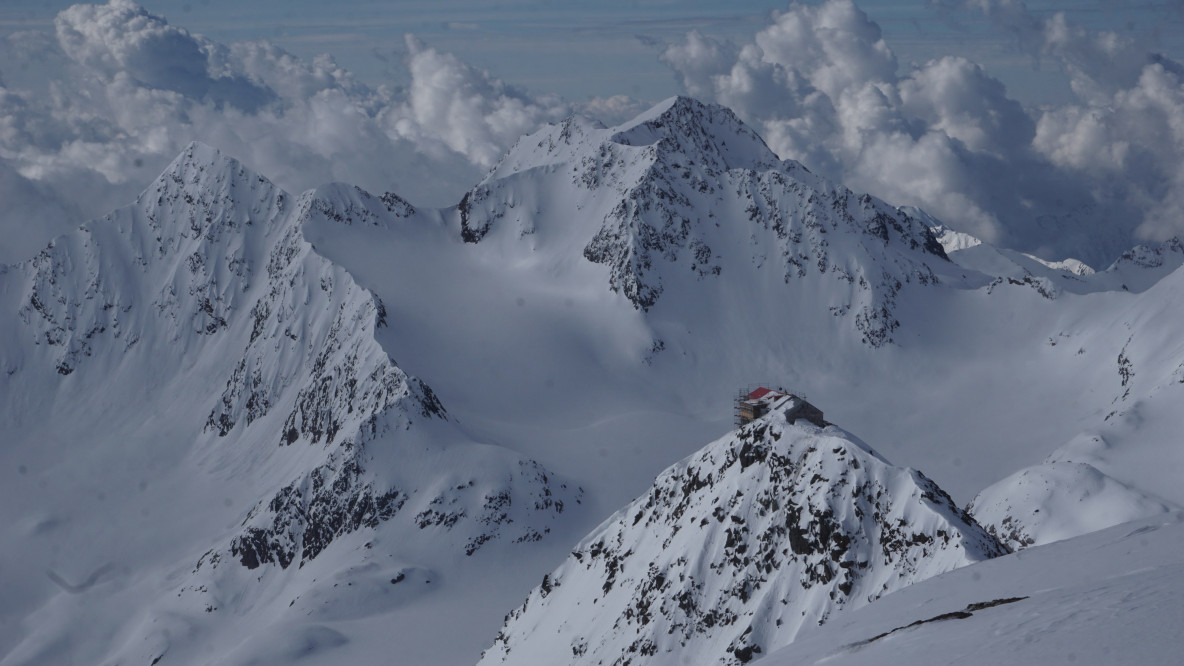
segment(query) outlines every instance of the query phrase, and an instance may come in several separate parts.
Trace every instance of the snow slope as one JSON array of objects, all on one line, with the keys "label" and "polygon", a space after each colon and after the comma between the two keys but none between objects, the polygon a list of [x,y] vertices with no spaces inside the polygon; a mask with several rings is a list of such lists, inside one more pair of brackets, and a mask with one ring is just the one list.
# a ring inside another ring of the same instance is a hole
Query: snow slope
[{"label": "snow slope", "polygon": [[1090,464],[1060,461],[1047,463],[1020,471],[981,491],[966,509],[980,524],[1014,550],[1082,535],[1116,525],[1181,509],[1107,476]]},{"label": "snow slope", "polygon": [[1184,608],[1179,601],[1184,589],[1184,520],[1176,513],[1131,523],[1048,545],[1039,546],[923,581],[799,636],[794,644],[753,663],[765,666],[853,666],[863,664],[952,663],[973,665],[1074,663],[1088,666],[1133,663],[1163,666],[1179,663],[1179,628],[1184,620]]},{"label": "snow slope", "polygon": [[660,474],[651,489],[584,538],[561,567],[547,575],[519,609],[513,611],[481,663],[531,664],[668,663],[692,654],[697,663],[746,663],[756,655],[788,644],[806,627],[824,624],[834,613],[864,606],[885,595],[928,577],[1008,552],[920,472],[892,466],[857,438],[833,426],[823,427],[791,416],[799,400],[788,396],[773,406],[770,414],[735,431]]}]

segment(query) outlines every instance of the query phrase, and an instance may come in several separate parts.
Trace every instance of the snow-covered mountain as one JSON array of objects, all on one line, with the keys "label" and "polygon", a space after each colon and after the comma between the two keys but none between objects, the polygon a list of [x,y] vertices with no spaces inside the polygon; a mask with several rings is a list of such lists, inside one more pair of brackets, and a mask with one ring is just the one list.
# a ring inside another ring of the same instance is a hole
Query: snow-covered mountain
[{"label": "snow-covered mountain", "polygon": [[795,416],[801,399],[786,396],[773,405],[771,413],[716,441],[660,474],[651,489],[587,536],[556,571],[546,575],[521,608],[513,611],[482,663],[668,663],[693,654],[698,663],[742,663],[787,644],[804,628],[823,624],[836,612],[860,607],[917,581],[1008,552],[920,472],[893,466],[851,434]]},{"label": "snow-covered mountain", "polygon": [[[213,148],[193,145],[133,204],[66,236],[26,263],[0,267],[0,581],[0,662],[337,663],[390,658],[418,664],[474,663],[494,639],[505,615],[554,567],[593,586],[587,654],[618,652],[684,610],[657,602],[683,584],[670,574],[649,589],[651,560],[704,582],[701,611],[735,612],[736,622],[685,636],[686,643],[733,658],[758,644],[766,654],[793,634],[906,583],[983,556],[972,524],[910,467],[924,469],[960,506],[970,502],[978,520],[1018,546],[1058,539],[1184,504],[1178,406],[1184,380],[1182,244],[1174,241],[1136,248],[1109,268],[1044,261],[954,233],[920,210],[898,208],[820,179],[800,163],[777,161],[760,139],[724,108],[675,97],[617,128],[574,118],[526,137],[456,206],[438,210],[335,183],[293,197]],[[775,488],[802,508],[800,528],[822,530],[824,505],[849,543],[824,555],[770,550],[784,578],[728,543],[729,530],[753,551],[787,511],[752,503]],[[761,381],[792,387],[847,430],[780,423],[730,434],[735,390]],[[570,581],[536,596],[503,638],[522,656],[536,606],[562,622],[561,600],[585,587]],[[591,534],[626,540],[661,534],[662,552],[636,547],[606,593],[608,547],[593,557]],[[880,483],[905,526],[878,522],[863,485]],[[652,505],[690,465],[713,483]],[[632,639],[611,630],[634,598],[654,600],[643,624],[634,610]],[[907,525],[909,542],[875,568],[865,556]],[[785,590],[797,584],[797,619],[757,606]],[[739,498],[723,524],[715,517],[713,488]],[[684,569],[696,552],[721,564],[707,573]],[[742,438],[770,458],[744,465]],[[727,591],[759,579],[746,601]],[[898,469],[869,452],[856,436],[870,440]],[[799,464],[769,462],[812,447]],[[596,526],[640,495],[643,505]],[[561,564],[578,541],[585,562]],[[838,565],[868,561],[866,576]],[[653,645],[674,649],[672,633]]]},{"label": "snow-covered mountain", "polygon": [[[380,533],[434,542],[438,551],[472,555],[492,540],[532,543],[543,538],[567,506],[576,507],[581,493],[556,481],[538,464],[504,449],[475,442],[451,421],[443,405],[426,385],[402,371],[373,335],[385,325],[383,305],[344,270],[317,254],[300,230],[318,203],[312,194],[294,199],[235,161],[204,145],[190,146],[135,203],[58,240],[31,261],[5,268],[0,278],[0,305],[5,312],[0,361],[8,377],[0,388],[7,451],[40,486],[8,490],[5,500],[21,519],[5,526],[14,542],[23,534],[44,550],[51,572],[80,566],[102,569],[104,557],[138,569],[172,568],[187,558],[194,573],[171,584],[186,604],[168,611],[236,615],[265,608],[276,587],[299,587],[283,570],[300,570],[356,531],[369,543]],[[74,638],[88,651],[78,654],[47,639],[70,614],[34,631],[9,654],[16,664],[103,654],[152,659],[196,649],[192,642],[149,631],[144,643],[104,643],[105,624]],[[5,587],[48,607],[69,605],[69,590],[54,590],[54,578],[30,577],[25,567],[5,567]],[[115,540],[70,527],[80,521],[112,528],[109,515],[131,536]],[[101,506],[78,506],[87,495],[61,487],[79,483],[96,487]],[[73,552],[79,536],[99,542],[87,554]],[[162,613],[149,607],[145,619]]]},{"label": "snow-covered mountain", "polygon": [[1014,550],[1061,540],[1101,530],[1109,527],[1182,509],[1106,475],[1092,465],[1082,462],[1055,461],[1024,469],[981,491],[967,509],[987,530]]},{"label": "snow-covered mountain", "polygon": [[832,185],[794,161],[779,161],[761,139],[725,108],[675,96],[622,126],[607,129],[573,118],[521,139],[484,181],[467,194],[458,209],[461,235],[466,242],[508,242],[530,236],[533,250],[575,243],[587,261],[608,267],[607,286],[643,311],[655,308],[665,292],[694,293],[694,281],[727,281],[733,289],[757,277],[764,283],[805,281],[808,289],[827,282],[833,316],[847,319],[865,344],[877,346],[890,342],[898,323],[893,315],[894,298],[905,283],[929,284],[938,280],[930,263],[945,261],[943,249],[922,221],[875,198]]}]

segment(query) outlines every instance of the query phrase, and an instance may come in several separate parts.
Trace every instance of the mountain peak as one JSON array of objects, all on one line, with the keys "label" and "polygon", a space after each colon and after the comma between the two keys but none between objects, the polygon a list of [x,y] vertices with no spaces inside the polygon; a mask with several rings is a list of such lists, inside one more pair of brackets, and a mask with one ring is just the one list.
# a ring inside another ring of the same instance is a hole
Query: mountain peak
[{"label": "mountain peak", "polygon": [[672,115],[694,114],[701,109],[705,109],[708,105],[696,99],[682,95],[675,95],[655,104],[632,119],[615,127],[615,131],[625,131],[635,126],[646,124],[662,117]]},{"label": "mountain peak", "polygon": [[194,140],[187,145],[151,185],[140,194],[135,207],[142,211],[151,227],[161,229],[165,239],[181,235],[212,240],[224,230],[240,229],[264,222],[266,229],[286,223],[287,194],[269,180],[236,159],[209,145]]},{"label": "mountain peak", "polygon": [[660,473],[650,490],[586,537],[558,569],[545,577],[520,609],[513,611],[482,663],[541,663],[549,655],[573,653],[572,663],[665,663],[678,654],[698,654],[703,662],[739,664],[790,642],[806,626],[823,624],[834,612],[856,608],[912,583],[1008,552],[931,481],[917,471],[893,466],[853,436],[833,426],[823,428],[794,416],[793,405],[782,401],[764,415]]},{"label": "mountain peak", "polygon": [[[244,193],[239,190],[249,190],[268,195],[277,195],[282,193],[270,180],[219,149],[199,141],[191,141],[140,196],[142,202],[153,193],[159,195],[163,193],[180,196],[186,205],[193,205],[198,193],[225,195],[237,198]],[[189,197],[185,198],[185,192],[189,193]]]},{"label": "mountain peak", "polygon": [[491,234],[500,239],[496,246],[535,253],[550,247],[566,251],[580,246],[585,260],[608,267],[608,288],[629,300],[635,308],[649,311],[666,292],[687,292],[727,271],[753,283],[754,293],[807,279],[816,283],[804,289],[828,295],[827,314],[850,318],[861,340],[874,347],[893,342],[895,295],[907,284],[933,285],[939,278],[929,263],[948,259],[924,222],[869,195],[860,195],[826,181],[794,161],[780,161],[763,140],[728,109],[685,97],[672,97],[625,124],[608,129],[573,120],[551,126],[521,140],[483,182],[468,192],[457,206],[458,235],[467,243],[480,243]]},{"label": "mountain peak", "polygon": [[683,96],[675,96],[661,102],[623,124],[607,128],[597,121],[578,115],[571,116],[560,123],[549,125],[519,140],[483,181],[484,185],[520,172],[565,162],[585,162],[608,146],[643,148],[653,146],[660,154],[681,156],[676,162],[698,163],[707,169],[719,172],[735,169],[767,170],[777,168],[781,162],[759,135],[747,126],[728,108]]},{"label": "mountain peak", "polygon": [[692,159],[697,157],[717,163],[716,167],[721,169],[744,168],[759,170],[774,168],[780,161],[763,140],[729,109],[720,105],[708,104],[687,96],[675,96],[657,104],[631,121],[610,129],[612,142],[632,146],[656,145],[666,139]]},{"label": "mountain peak", "polygon": [[161,178],[172,174],[180,174],[193,173],[207,170],[211,168],[243,168],[241,164],[234,158],[224,154],[219,149],[199,141],[193,140],[185,147],[162,172]]}]

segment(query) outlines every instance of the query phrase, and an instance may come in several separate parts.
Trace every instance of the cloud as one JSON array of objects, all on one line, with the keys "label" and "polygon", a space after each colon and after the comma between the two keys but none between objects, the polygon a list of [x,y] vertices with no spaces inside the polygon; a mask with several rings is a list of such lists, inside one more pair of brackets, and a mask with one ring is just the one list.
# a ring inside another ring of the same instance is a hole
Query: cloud
[{"label": "cloud", "polygon": [[1109,31],[1092,32],[1083,27],[1071,24],[1063,13],[1056,13],[1046,18],[1030,12],[1021,0],[934,0],[943,15],[956,20],[959,13],[967,12],[981,14],[1002,31],[1012,37],[1015,48],[1032,58],[1034,65],[1050,62],[1060,66],[1070,75],[1070,83],[1076,93],[1084,98],[1110,94],[1135,84],[1141,70],[1154,56],[1130,37]]},{"label": "cloud", "polygon": [[1181,234],[1184,223],[1184,78],[1178,65],[1157,62],[1144,66],[1135,85],[1088,104],[1071,106],[1046,113],[1041,119],[1034,145],[1054,164],[1101,183],[1121,183],[1141,208],[1142,218],[1136,232],[1143,237],[1160,240]]},{"label": "cloud", "polygon": [[0,201],[4,202],[5,212],[0,217],[0,236],[3,240],[0,262],[10,262],[30,257],[44,246],[47,235],[51,237],[68,231],[71,227],[71,220],[77,219],[78,211],[70,208],[53,189],[23,176],[8,165],[6,161],[0,160]]},{"label": "cloud", "polygon": [[[1077,99],[1057,108],[1024,109],[986,70],[965,58],[945,57],[903,69],[876,25],[849,0],[830,0],[817,5],[792,4],[744,43],[724,41],[693,31],[660,54],[690,94],[730,106],[761,132],[774,150],[840,182],[902,205],[915,205],[982,238],[1055,258],[1073,256],[1101,265],[1139,238],[1161,239],[1184,231],[1184,67],[1121,35],[1084,30],[1059,14],[1035,16],[1018,0],[942,0],[937,7],[954,19],[962,11],[984,15],[1036,62],[1054,65],[1066,74]],[[0,227],[45,242],[53,233],[130,201],[191,139],[216,144],[293,192],[338,179],[378,192],[395,190],[419,205],[450,205],[521,135],[577,111],[615,124],[643,109],[637,100],[618,95],[577,103],[517,88],[451,55],[408,36],[404,64],[408,83],[401,87],[364,85],[328,56],[302,60],[267,42],[217,43],[179,27],[127,0],[110,0],[106,5],[76,5],[58,14],[53,33],[17,32],[0,40],[0,191],[5,195]],[[0,261],[19,260],[28,252],[0,244]]]},{"label": "cloud", "polygon": [[579,109],[580,113],[596,119],[607,125],[613,125],[620,124],[632,119],[649,108],[651,104],[639,101],[628,96],[619,94],[608,97],[595,97],[582,104]]},{"label": "cloud", "polygon": [[882,39],[879,27],[851,2],[833,0],[817,6],[792,5],[788,12],[773,14],[773,23],[755,36],[756,46],[761,49],[763,60],[800,71],[814,88],[833,98],[843,91],[869,83],[891,81],[895,76],[898,61]]},{"label": "cloud", "polygon": [[726,75],[737,58],[736,50],[732,45],[720,42],[705,36],[696,30],[686,34],[686,43],[669,45],[660,56],[660,60],[668,64],[681,75],[684,87],[689,94],[696,97],[706,97],[715,93],[715,82],[717,78]]},{"label": "cloud", "polygon": [[534,95],[409,37],[405,64],[410,81],[404,88],[366,86],[327,55],[305,61],[267,42],[217,43],[173,25],[129,0],[111,0],[105,5],[75,5],[57,14],[53,33],[18,32],[0,40],[6,70],[0,84],[0,190],[6,205],[0,213],[0,238],[20,230],[21,242],[0,245],[0,262],[20,261],[58,232],[131,201],[192,139],[208,142],[239,158],[294,193],[334,180],[354,183],[376,192],[395,191],[419,205],[452,205],[523,134],[580,109],[613,117],[637,107],[625,96],[572,105],[553,95]]},{"label": "cloud", "polygon": [[986,239],[1055,258],[1071,255],[1102,265],[1139,238],[1159,238],[1184,233],[1184,87],[1181,66],[1117,34],[1089,31],[1069,23],[1062,14],[1037,18],[1016,0],[967,0],[936,3],[949,16],[968,10],[985,15],[1037,62],[1053,62],[1066,73],[1079,102],[1059,108],[1026,109],[1009,97],[1003,84],[969,59],[947,56],[899,72],[900,65],[875,24],[849,0],[829,0],[819,5],[794,4],[742,46],[719,42],[694,31],[666,49],[660,58],[674,70],[689,93],[726,104],[761,130],[770,146],[783,157],[798,160],[832,178],[899,204],[918,205],[953,225]]},{"label": "cloud", "polygon": [[169,25],[128,0],[112,0],[108,5],[75,5],[59,13],[54,22],[58,41],[67,56],[95,72],[112,76],[118,72],[126,72],[150,86],[170,88],[175,81],[179,91],[195,81],[208,81],[205,58],[201,44],[184,30]]},{"label": "cloud", "polygon": [[680,74],[689,90],[729,106],[761,128],[771,148],[784,157],[797,159],[835,179],[903,204],[919,205],[985,239],[1000,237],[1000,222],[958,186],[968,181],[962,158],[969,144],[1002,143],[1005,128],[983,128],[981,115],[1002,111],[997,123],[1014,125],[1019,106],[998,98],[1003,88],[971,64],[957,59],[938,60],[905,81],[896,77],[898,63],[873,22],[851,2],[834,0],[817,6],[793,5],[787,12],[774,14],[772,24],[754,36],[754,42],[737,49],[692,32],[685,43],[672,46],[661,57]]},{"label": "cloud", "polygon": [[[54,22],[58,43],[68,57],[90,73],[109,79],[127,77],[142,87],[176,92],[192,99],[210,99],[253,110],[270,100],[270,92],[227,69],[224,55],[216,44],[191,36],[186,30],[172,26],[129,0],[112,0],[106,5],[75,5],[59,13]],[[223,68],[213,67],[221,59]]]},{"label": "cloud", "polygon": [[523,134],[535,129],[545,122],[560,120],[571,113],[571,108],[555,96],[532,97],[449,55],[428,47],[409,35],[405,40],[410,54],[408,64],[412,79],[405,103],[389,112],[387,123],[398,135],[416,141],[440,141],[450,149],[467,157],[474,163],[487,168],[495,164],[507,147]]},{"label": "cloud", "polygon": [[968,150],[1003,157],[1019,154],[1035,135],[1035,124],[1019,103],[1006,97],[1006,92],[1002,83],[986,74],[979,66],[963,58],[945,57],[928,63],[898,83],[902,111],[910,117],[923,121],[930,131],[941,133],[962,143]]},{"label": "cloud", "polygon": [[1092,32],[1070,24],[1061,13],[1044,18],[1033,15],[1018,0],[974,0],[960,4],[960,8],[982,13],[1003,29],[1024,34],[1023,46],[1033,56],[1057,62],[1066,72],[1080,103],[1044,111],[1039,118],[1032,148],[1054,165],[1094,184],[1096,191],[1113,200],[1123,201],[1136,209],[1137,237],[1161,240],[1184,233],[1184,66],[1149,50],[1129,37],[1108,31]]}]

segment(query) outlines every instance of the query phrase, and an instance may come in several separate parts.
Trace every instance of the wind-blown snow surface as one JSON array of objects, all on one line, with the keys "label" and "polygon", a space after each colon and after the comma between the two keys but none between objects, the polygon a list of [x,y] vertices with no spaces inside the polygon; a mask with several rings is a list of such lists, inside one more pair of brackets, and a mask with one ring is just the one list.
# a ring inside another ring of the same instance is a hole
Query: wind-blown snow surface
[{"label": "wind-blown snow surface", "polygon": [[[436,211],[335,183],[292,198],[231,160],[185,156],[135,204],[62,239],[35,260],[0,268],[0,538],[5,603],[0,608],[0,650],[6,663],[155,659],[167,645],[171,660],[335,663],[397,653],[417,664],[476,662],[504,617],[598,522],[649,489],[656,474],[732,429],[731,401],[740,386],[769,381],[804,395],[895,463],[924,470],[961,505],[991,484],[1046,459],[1083,463],[1140,493],[1184,505],[1179,403],[1184,386],[1182,247],[1177,241],[1134,249],[1105,271],[1072,271],[982,244],[945,253],[930,229],[941,222],[825,182],[799,163],[774,161],[762,141],[725,110],[678,97],[621,126],[607,129],[576,118],[527,137],[457,206]],[[1029,499],[1006,493],[999,500],[1017,516],[1031,514]],[[498,507],[504,490],[511,498],[504,522]]]},{"label": "wind-blown snow surface", "polygon": [[561,567],[546,576],[521,608],[511,612],[503,629],[481,663],[537,664],[542,663],[669,663],[693,655],[697,663],[745,663],[763,652],[788,644],[803,627],[823,624],[834,612],[860,607],[916,581],[1008,552],[921,473],[892,466],[861,441],[833,426],[822,428],[800,419],[792,424],[785,413],[796,399],[788,397],[773,407],[773,413],[741,428],[660,474],[651,489],[586,537]]},{"label": "wind-blown snow surface", "polygon": [[794,644],[753,663],[763,666],[843,666],[924,663],[945,663],[989,666],[995,664],[1066,664],[1108,666],[1121,663],[1168,666],[1179,663],[1179,628],[1184,622],[1184,564],[1180,555],[1184,542],[1184,517],[1177,513],[1119,526],[1085,536],[1036,547],[923,581],[800,635]]}]

